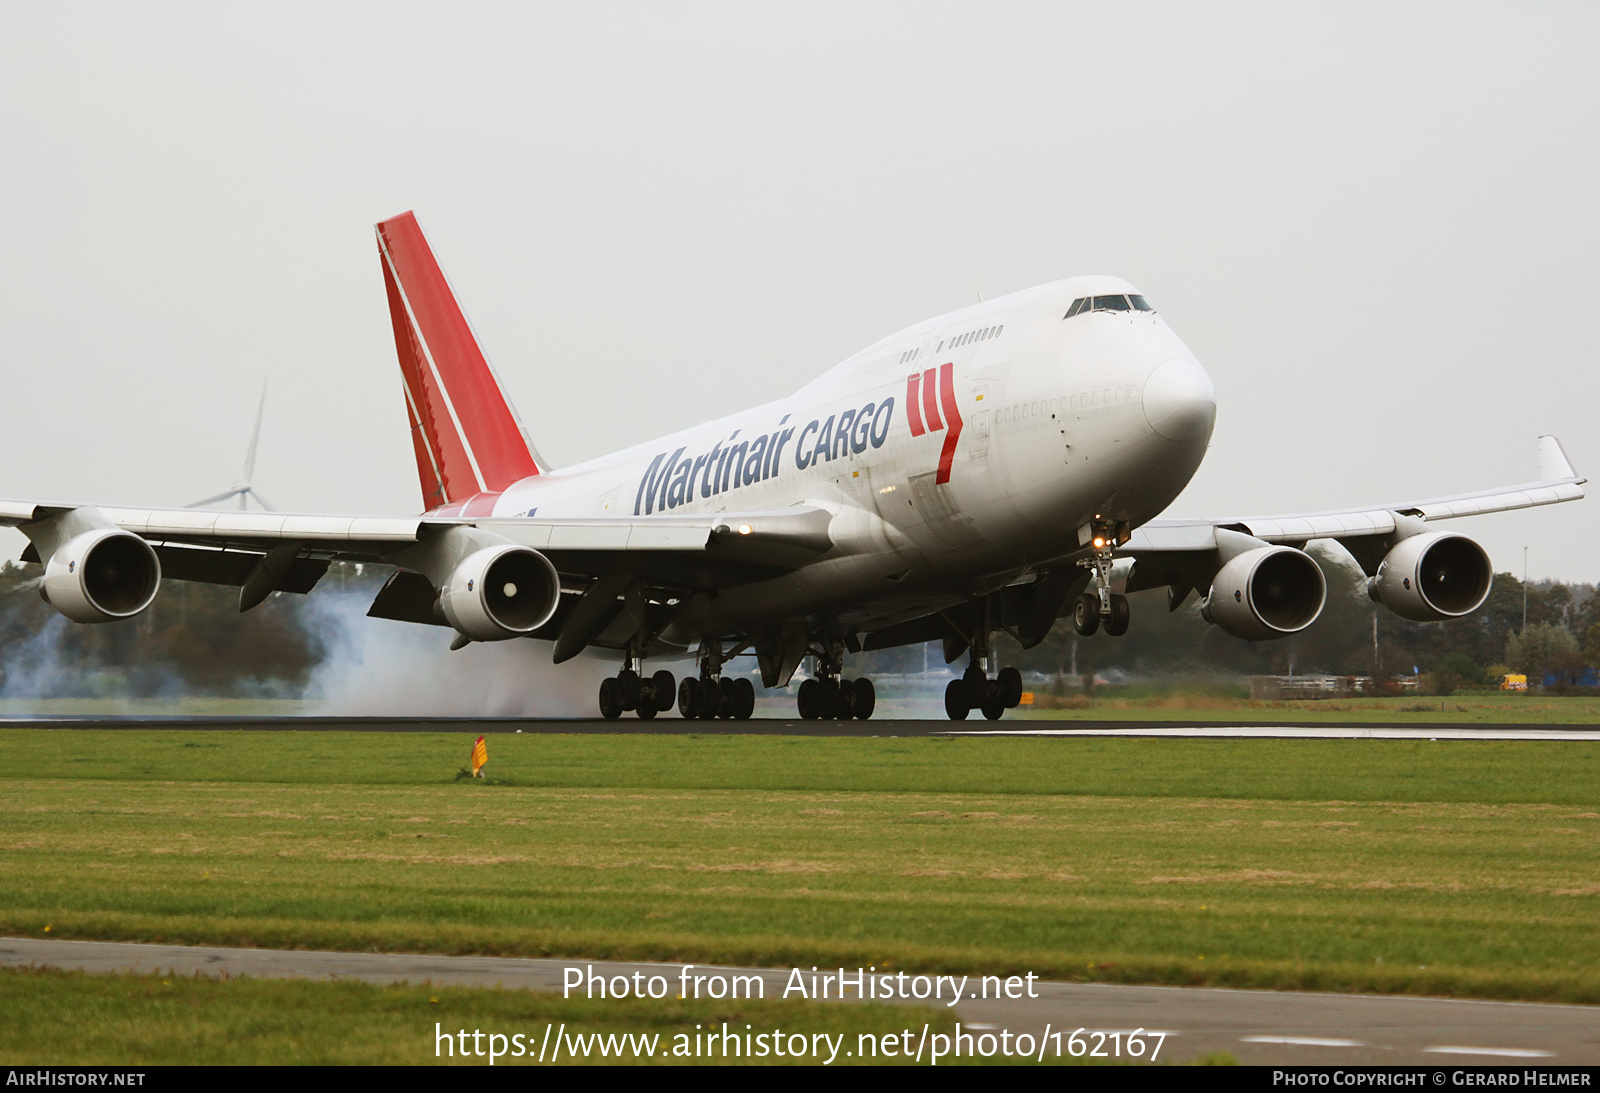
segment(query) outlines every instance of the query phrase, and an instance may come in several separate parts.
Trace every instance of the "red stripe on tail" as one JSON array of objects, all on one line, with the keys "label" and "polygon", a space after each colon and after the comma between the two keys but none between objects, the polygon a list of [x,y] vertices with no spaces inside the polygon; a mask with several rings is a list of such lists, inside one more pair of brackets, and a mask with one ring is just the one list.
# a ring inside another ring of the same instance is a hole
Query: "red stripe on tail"
[{"label": "red stripe on tail", "polygon": [[479,345],[412,213],[407,212],[376,226],[397,351],[405,385],[425,509],[504,488],[521,479],[541,473],[524,430]]}]

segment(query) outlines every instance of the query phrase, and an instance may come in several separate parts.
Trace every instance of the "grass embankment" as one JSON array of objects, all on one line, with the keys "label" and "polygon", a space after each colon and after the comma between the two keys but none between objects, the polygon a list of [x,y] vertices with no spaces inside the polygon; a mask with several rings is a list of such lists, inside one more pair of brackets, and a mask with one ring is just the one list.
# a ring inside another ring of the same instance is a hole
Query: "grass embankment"
[{"label": "grass embankment", "polygon": [[[166,975],[91,975],[62,971],[0,969],[0,995],[6,999],[7,1019],[0,1023],[0,1065],[384,1065],[485,1065],[492,1049],[499,1065],[526,1065],[541,1061],[565,1064],[812,1064],[914,1063],[916,1059],[883,1053],[883,1036],[903,1038],[909,1028],[915,1048],[926,1022],[931,1033],[953,1033],[957,1018],[948,1010],[881,1005],[822,1006],[776,1001],[587,1000],[516,991],[293,980],[217,980]],[[863,1036],[878,1038],[878,1056],[862,1059]],[[725,1048],[721,1033],[725,1024],[733,1036]],[[772,1034],[782,1033],[777,1055]]]},{"label": "grass embankment", "polygon": [[199,943],[914,969],[1136,982],[1410,992],[1600,1002],[1600,855],[1600,743],[1055,739],[864,739],[498,735],[490,738],[490,782],[453,782],[471,743],[468,735],[12,730],[0,732],[0,931],[28,935]]}]

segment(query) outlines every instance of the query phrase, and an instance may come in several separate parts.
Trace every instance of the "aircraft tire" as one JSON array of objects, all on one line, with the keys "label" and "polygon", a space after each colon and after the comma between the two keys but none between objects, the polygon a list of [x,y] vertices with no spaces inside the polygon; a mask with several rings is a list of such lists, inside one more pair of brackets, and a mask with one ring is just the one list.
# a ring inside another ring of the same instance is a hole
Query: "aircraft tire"
[{"label": "aircraft tire", "polygon": [[987,720],[996,720],[1002,717],[1006,708],[1004,703],[1000,684],[998,680],[989,680],[982,691],[983,697],[978,705]]},{"label": "aircraft tire", "polygon": [[1000,670],[997,677],[1001,700],[1005,708],[1015,708],[1020,704],[1022,692],[1022,681],[1020,672],[1017,668],[1008,666]]},{"label": "aircraft tire", "polygon": [[716,682],[720,693],[720,703],[717,717],[727,720],[736,719],[741,705],[737,681],[729,677],[722,677]]},{"label": "aircraft tire", "polygon": [[1099,630],[1100,621],[1098,595],[1086,592],[1080,596],[1074,606],[1073,615],[1073,625],[1075,632],[1081,636],[1091,636]]},{"label": "aircraft tire", "polygon": [[633,710],[638,707],[640,700],[641,681],[638,673],[630,669],[623,669],[616,678],[622,710]]},{"label": "aircraft tire", "polygon": [[854,712],[857,719],[866,720],[871,718],[875,708],[875,686],[869,678],[862,678],[855,681],[854,688]]},{"label": "aircraft tire", "polygon": [[599,709],[602,716],[607,720],[614,720],[621,716],[622,708],[618,680],[612,677],[608,677],[602,681],[599,687],[598,698]]},{"label": "aircraft tire", "polygon": [[833,720],[848,716],[844,709],[844,700],[839,680],[825,677],[818,681],[822,698],[820,719]]},{"label": "aircraft tire", "polygon": [[712,720],[718,717],[721,709],[722,695],[717,680],[697,680],[695,711],[697,719]]},{"label": "aircraft tire", "polygon": [[842,678],[838,681],[839,693],[839,705],[837,714],[838,718],[845,720],[853,719],[856,715],[856,682]]},{"label": "aircraft tire", "polygon": [[656,700],[656,707],[659,712],[664,712],[671,709],[674,704],[674,697],[676,693],[676,681],[672,673],[666,669],[655,672],[652,678]]},{"label": "aircraft tire", "polygon": [[753,716],[755,701],[755,690],[751,681],[746,678],[740,678],[735,681],[738,698],[736,709],[735,718],[739,720],[748,720]]},{"label": "aircraft tire", "polygon": [[965,720],[972,709],[967,686],[964,680],[957,679],[948,682],[945,694],[945,706],[948,717],[952,720]]},{"label": "aircraft tire", "polygon": [[637,717],[642,720],[651,720],[655,718],[660,709],[658,705],[646,702],[639,705],[636,710]]},{"label": "aircraft tire", "polygon": [[688,719],[697,719],[698,695],[700,684],[697,678],[691,677],[685,677],[679,685],[677,693],[677,702],[681,717]]},{"label": "aircraft tire", "polygon": [[816,679],[806,679],[800,683],[797,694],[797,711],[801,719],[808,720],[820,719],[819,707],[820,703],[819,685]]},{"label": "aircraft tire", "polygon": [[1126,596],[1114,594],[1111,597],[1111,615],[1105,622],[1106,633],[1111,636],[1121,636],[1127,633],[1131,619],[1131,612]]}]

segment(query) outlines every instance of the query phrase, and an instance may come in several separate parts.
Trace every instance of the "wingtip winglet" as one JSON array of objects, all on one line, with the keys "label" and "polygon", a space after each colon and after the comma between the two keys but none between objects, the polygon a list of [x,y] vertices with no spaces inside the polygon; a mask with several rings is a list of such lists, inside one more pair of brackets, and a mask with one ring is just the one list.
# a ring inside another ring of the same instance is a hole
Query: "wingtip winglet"
[{"label": "wingtip winglet", "polygon": [[1553,435],[1546,434],[1538,437],[1539,467],[1540,482],[1557,482],[1578,480],[1579,484],[1587,480],[1580,478],[1570,462],[1559,439]]}]

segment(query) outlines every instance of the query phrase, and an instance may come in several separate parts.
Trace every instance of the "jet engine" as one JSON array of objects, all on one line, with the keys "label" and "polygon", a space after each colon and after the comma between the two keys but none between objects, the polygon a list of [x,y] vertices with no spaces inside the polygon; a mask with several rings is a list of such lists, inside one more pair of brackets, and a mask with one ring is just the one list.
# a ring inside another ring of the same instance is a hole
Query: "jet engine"
[{"label": "jet engine", "polygon": [[475,641],[491,641],[518,637],[538,629],[552,617],[560,601],[560,579],[554,566],[543,554],[526,547],[506,544],[479,549],[465,558],[451,574],[440,593],[440,606],[447,620],[458,632]]},{"label": "jet engine", "polygon": [[41,589],[41,596],[65,617],[81,623],[107,622],[131,617],[145,610],[155,598],[160,582],[160,563],[153,549],[140,536],[114,528],[95,528],[72,537],[55,550],[47,563]]},{"label": "jet engine", "polygon": [[1231,635],[1250,640],[1278,639],[1306,628],[1319,616],[1326,598],[1326,585],[1321,569],[1309,555],[1292,547],[1264,546],[1235,555],[1218,571],[1202,608],[1202,616]]},{"label": "jet engine", "polygon": [[1492,565],[1486,553],[1478,543],[1459,534],[1436,532],[1407,536],[1391,549],[1368,582],[1368,596],[1404,619],[1421,622],[1439,621],[1463,616],[1477,609],[1486,599],[1492,583]]}]

